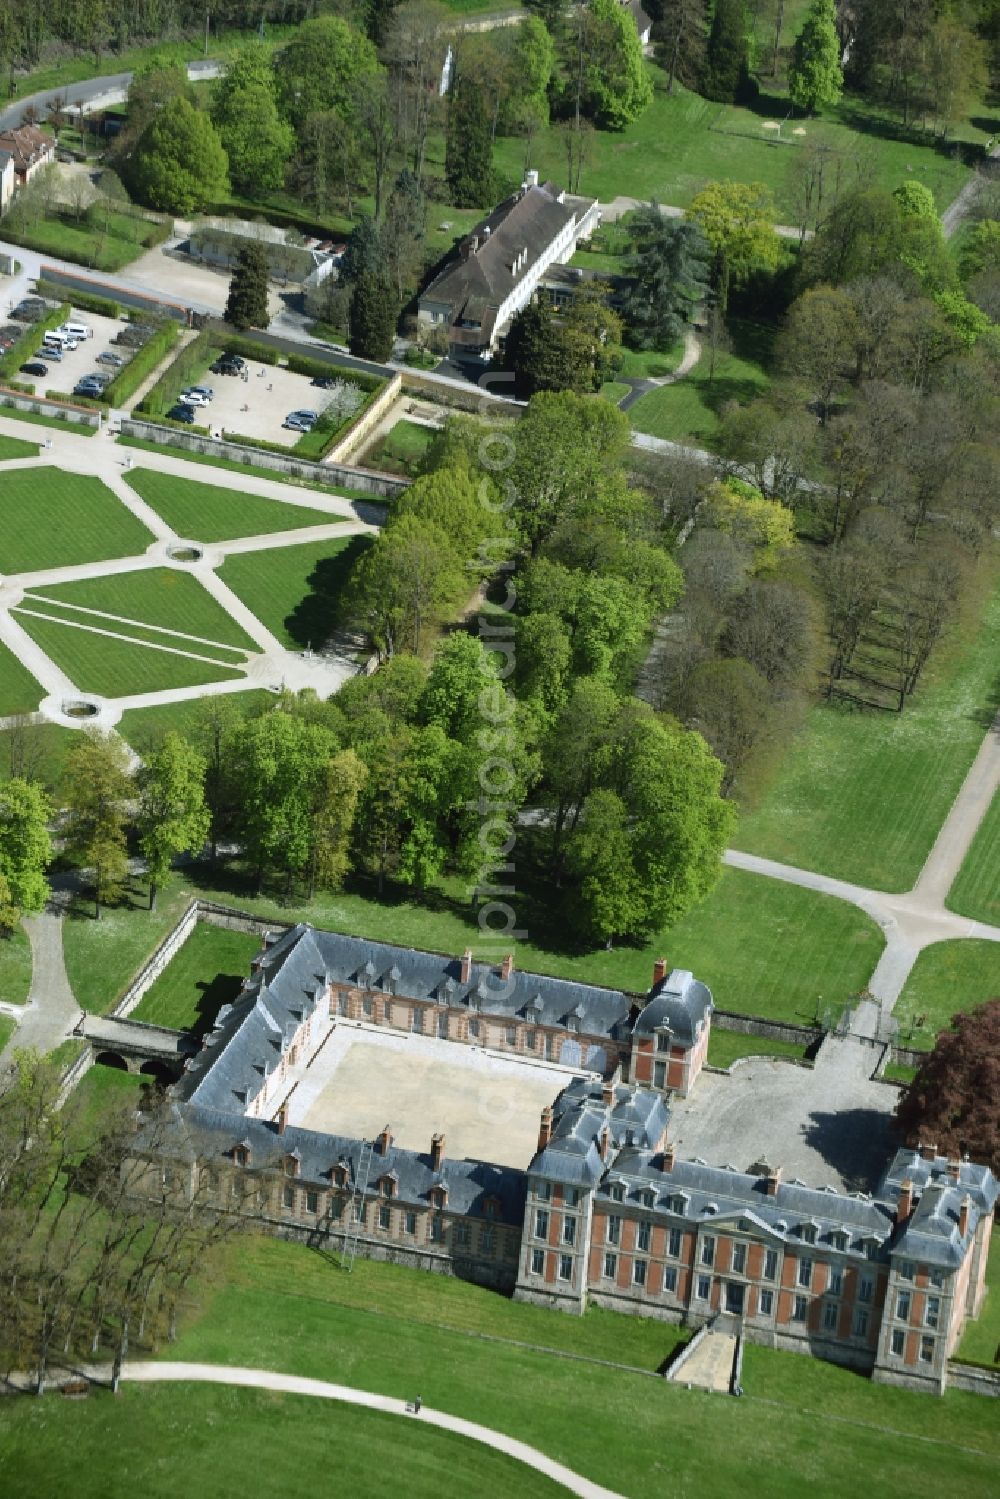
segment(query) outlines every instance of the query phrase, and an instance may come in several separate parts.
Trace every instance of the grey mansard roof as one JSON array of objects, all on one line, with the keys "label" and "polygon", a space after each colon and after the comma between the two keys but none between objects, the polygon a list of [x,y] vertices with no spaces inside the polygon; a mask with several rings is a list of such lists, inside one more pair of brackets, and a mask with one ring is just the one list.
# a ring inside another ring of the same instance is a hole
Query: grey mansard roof
[{"label": "grey mansard roof", "polygon": [[606,1169],[606,1162],[601,1152],[601,1134],[607,1129],[612,1150],[630,1144],[653,1148],[662,1138],[669,1119],[669,1110],[659,1094],[626,1086],[614,1087],[611,1104],[604,1103],[604,1088],[601,1083],[581,1078],[573,1081],[559,1094],[553,1105],[552,1135],[548,1144],[535,1155],[528,1169],[532,1175],[589,1189],[597,1184]]},{"label": "grey mansard roof", "polygon": [[[907,1258],[954,1269],[962,1262],[968,1243],[982,1216],[994,1211],[1000,1186],[988,1167],[965,1161],[957,1164],[957,1181],[952,1174],[952,1165],[946,1157],[923,1158],[918,1151],[906,1149],[897,1153],[884,1178],[879,1194],[898,1199],[903,1180],[911,1181],[918,1200],[894,1247],[894,1253]],[[963,1238],[959,1231],[959,1220],[963,1201],[967,1198],[969,1205],[967,1233]]]},{"label": "grey mansard roof", "polygon": [[656,986],[650,999],[636,1020],[634,1030],[636,1035],[647,1036],[664,1027],[669,1029],[674,1039],[681,1043],[692,1045],[704,1020],[711,1014],[713,1003],[711,991],[688,970],[674,969]]}]

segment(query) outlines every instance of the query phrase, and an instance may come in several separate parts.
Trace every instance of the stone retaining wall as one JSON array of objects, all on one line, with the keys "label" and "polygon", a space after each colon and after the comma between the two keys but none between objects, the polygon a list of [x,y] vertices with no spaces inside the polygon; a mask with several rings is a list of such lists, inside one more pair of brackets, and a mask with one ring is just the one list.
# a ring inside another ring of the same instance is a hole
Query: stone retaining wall
[{"label": "stone retaining wall", "polygon": [[950,1360],[947,1366],[946,1380],[948,1389],[955,1389],[1000,1399],[1000,1369],[991,1370]]},{"label": "stone retaining wall", "polygon": [[110,1018],[120,1019],[129,1016],[193,931],[198,919],[198,902],[192,901],[186,909],[178,922],[162,941],[137,974],[122,997],[110,1012]]},{"label": "stone retaining wall", "polygon": [[67,405],[41,397],[37,397],[0,388],[0,407],[9,407],[18,410],[46,416],[64,422],[69,426],[74,425],[96,429],[100,423],[100,413],[92,409]]},{"label": "stone retaining wall", "polygon": [[712,1014],[712,1026],[718,1029],[783,1041],[808,1048],[823,1036],[823,1029],[818,1026],[805,1026],[792,1023],[770,1021],[762,1017],[751,1016],[716,1008]]},{"label": "stone retaining wall", "polygon": [[369,435],[382,420],[399,397],[402,386],[401,376],[397,374],[390,379],[385,387],[365,409],[344,435],[332,446],[324,461],[324,466],[331,464],[347,464],[364,445]]}]

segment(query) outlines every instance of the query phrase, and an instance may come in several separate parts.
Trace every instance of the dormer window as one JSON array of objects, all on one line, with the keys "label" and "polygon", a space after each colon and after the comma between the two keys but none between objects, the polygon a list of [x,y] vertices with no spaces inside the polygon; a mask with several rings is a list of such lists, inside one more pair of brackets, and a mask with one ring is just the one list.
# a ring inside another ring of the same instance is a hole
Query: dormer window
[{"label": "dormer window", "polygon": [[801,1224],[798,1231],[801,1242],[808,1245],[814,1245],[816,1241],[816,1229],[815,1225],[811,1223]]},{"label": "dormer window", "polygon": [[293,1152],[288,1155],[284,1158],[284,1168],[285,1174],[291,1177],[297,1177],[300,1173],[300,1159],[297,1153]]},{"label": "dormer window", "polygon": [[396,995],[398,992],[398,987],[402,977],[401,972],[398,966],[394,965],[389,971],[386,982],[386,988],[391,995]]},{"label": "dormer window", "polygon": [[834,1232],[831,1237],[832,1247],[839,1251],[846,1251],[848,1244],[848,1238],[846,1234],[842,1232]]},{"label": "dormer window", "polygon": [[491,1221],[495,1219],[497,1215],[498,1201],[493,1197],[485,1199],[483,1207],[483,1215],[486,1219]]},{"label": "dormer window", "polygon": [[656,1050],[659,1052],[669,1052],[671,1044],[671,1032],[667,1029],[656,1031]]},{"label": "dormer window", "polygon": [[609,1196],[612,1201],[621,1203],[624,1199],[625,1193],[625,1188],[623,1184],[619,1182],[615,1182],[609,1185]]},{"label": "dormer window", "polygon": [[397,1182],[395,1176],[390,1172],[379,1179],[379,1189],[381,1194],[386,1197],[392,1197],[396,1194]]}]

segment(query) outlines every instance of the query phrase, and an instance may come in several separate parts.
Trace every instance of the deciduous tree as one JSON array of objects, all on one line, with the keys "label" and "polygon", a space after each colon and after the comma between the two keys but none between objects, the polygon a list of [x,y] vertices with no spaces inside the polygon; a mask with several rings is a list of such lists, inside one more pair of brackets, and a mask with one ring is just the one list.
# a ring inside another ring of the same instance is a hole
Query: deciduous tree
[{"label": "deciduous tree", "polygon": [[294,146],[294,135],[290,125],[279,114],[275,81],[268,50],[261,44],[242,49],[229,63],[225,72],[215,86],[211,113],[222,145],[227,155],[231,181],[238,192],[251,197],[263,197],[282,186],[286,166]]},{"label": "deciduous tree", "polygon": [[64,789],[66,807],[65,844],[68,855],[77,866],[93,873],[95,916],[100,917],[101,907],[121,899],[128,875],[126,834],[129,802],[133,791],[127,748],[118,736],[88,730],[67,753]]},{"label": "deciduous tree", "polygon": [[150,889],[150,909],[155,910],[157,892],[168,876],[174,859],[182,853],[199,854],[208,836],[211,820],[204,793],[206,762],[188,742],[172,730],[166,735],[160,748],[148,756],[137,777],[140,794],[138,824],[141,851],[146,859]]},{"label": "deciduous tree", "polygon": [[41,787],[35,782],[12,778],[0,787],[0,873],[7,886],[5,925],[13,926],[22,914],[35,914],[43,909],[49,893],[49,886],[45,871],[52,855],[48,825],[52,808]]},{"label": "deciduous tree", "polygon": [[297,131],[310,114],[335,110],[344,118],[349,118],[355,89],[360,80],[373,80],[379,71],[378,57],[372,42],[338,15],[325,15],[303,22],[287,45],[275,55],[274,69],[281,108]]},{"label": "deciduous tree", "polygon": [[135,196],[153,208],[182,215],[198,212],[225,195],[228,184],[228,160],[209,114],[197,109],[181,95],[164,106],[147,127],[138,141],[129,169],[129,180]]},{"label": "deciduous tree", "polygon": [[953,1017],[951,1027],[939,1033],[934,1048],[921,1063],[916,1076],[899,1101],[896,1112],[897,1123],[911,1145],[932,1140],[940,1152],[958,1159],[966,1155],[1000,1173],[1000,999],[992,999],[974,1011],[960,1012]]}]

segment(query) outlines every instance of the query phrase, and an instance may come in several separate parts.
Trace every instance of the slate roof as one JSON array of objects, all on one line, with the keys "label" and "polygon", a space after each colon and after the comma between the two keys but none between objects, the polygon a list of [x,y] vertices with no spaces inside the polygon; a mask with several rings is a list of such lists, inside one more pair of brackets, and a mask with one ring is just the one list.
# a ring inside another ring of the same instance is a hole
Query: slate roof
[{"label": "slate roof", "polygon": [[[911,1181],[918,1200],[894,1247],[894,1255],[954,1269],[960,1265],[981,1217],[993,1211],[1000,1191],[1000,1185],[988,1167],[965,1161],[958,1164],[958,1181],[952,1177],[948,1158],[939,1156],[927,1161],[915,1150],[900,1150],[890,1165],[878,1194],[897,1200],[903,1180]],[[969,1204],[967,1231],[964,1237],[959,1233],[959,1221],[962,1204],[967,1197]]]},{"label": "slate roof", "polygon": [[40,159],[54,153],[55,147],[55,138],[34,126],[24,125],[0,133],[0,149],[13,157],[16,172],[25,172]]},{"label": "slate roof", "polygon": [[696,1039],[700,1025],[712,1013],[713,1001],[710,990],[687,970],[674,969],[652,990],[652,997],[635,1021],[634,1034],[641,1036],[651,1036],[657,1029],[667,1026],[677,1042],[692,1045]]},{"label": "slate roof", "polygon": [[535,1155],[529,1167],[529,1173],[547,1180],[564,1182],[586,1189],[593,1188],[605,1172],[606,1164],[599,1148],[604,1129],[609,1131],[611,1146],[616,1149],[628,1143],[652,1148],[660,1141],[669,1120],[669,1110],[659,1094],[626,1086],[614,1086],[611,1104],[604,1102],[604,1084],[581,1078],[573,1081],[559,1094],[553,1105],[552,1133],[549,1143]]},{"label": "slate roof", "polygon": [[[850,1195],[790,1182],[779,1182],[775,1195],[768,1195],[766,1176],[677,1159],[669,1170],[663,1170],[663,1156],[646,1149],[623,1150],[614,1161],[595,1197],[610,1200],[610,1188],[617,1179],[628,1184],[624,1203],[634,1207],[645,1206],[696,1225],[735,1217],[745,1217],[773,1238],[799,1244],[799,1226],[812,1225],[816,1231],[816,1248],[832,1248],[832,1235],[847,1233],[850,1249],[863,1253],[873,1238],[883,1245],[889,1241],[894,1225],[894,1207],[865,1196]],[[650,1205],[642,1200],[651,1190],[656,1197]],[[683,1212],[677,1212],[677,1198],[684,1199]]]},{"label": "slate roof", "polygon": [[[461,243],[460,259],[446,266],[422,293],[421,298],[450,305],[452,320],[465,320],[482,324],[483,332],[491,331],[497,309],[561,231],[576,215],[576,208],[562,201],[562,192],[553,182],[523,188],[495,208]],[[519,251],[527,250],[526,262],[516,274],[513,269]]]},{"label": "slate roof", "polygon": [[[195,1105],[181,1105],[174,1108],[175,1124],[167,1137],[156,1136],[157,1153],[169,1151],[189,1161],[195,1155],[209,1164],[230,1162],[234,1147],[244,1143],[251,1148],[250,1170],[283,1172],[287,1156],[295,1154],[299,1162],[298,1182],[329,1189],[339,1163],[348,1164],[350,1185],[356,1184],[363,1141],[289,1126],[281,1135],[273,1123]],[[397,1185],[392,1200],[399,1205],[426,1208],[431,1204],[430,1191],[441,1184],[448,1188],[447,1212],[486,1218],[486,1201],[494,1198],[499,1206],[493,1220],[503,1226],[521,1227],[526,1191],[526,1173],[513,1168],[475,1160],[443,1158],[440,1170],[435,1170],[428,1155],[391,1146],[385,1155],[373,1154],[368,1181],[368,1195],[377,1193],[378,1179],[391,1172]]]}]

